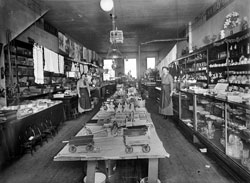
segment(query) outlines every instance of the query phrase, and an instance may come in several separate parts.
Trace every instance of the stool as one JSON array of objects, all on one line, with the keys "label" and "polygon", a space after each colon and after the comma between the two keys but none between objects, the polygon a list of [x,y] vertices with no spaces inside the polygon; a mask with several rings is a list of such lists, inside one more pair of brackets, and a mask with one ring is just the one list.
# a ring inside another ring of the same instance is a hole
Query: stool
[{"label": "stool", "polygon": [[[93,183],[105,183],[106,181],[106,175],[100,172],[95,172],[95,182]],[[84,183],[86,183],[86,181],[87,177],[85,176],[83,180]]]}]

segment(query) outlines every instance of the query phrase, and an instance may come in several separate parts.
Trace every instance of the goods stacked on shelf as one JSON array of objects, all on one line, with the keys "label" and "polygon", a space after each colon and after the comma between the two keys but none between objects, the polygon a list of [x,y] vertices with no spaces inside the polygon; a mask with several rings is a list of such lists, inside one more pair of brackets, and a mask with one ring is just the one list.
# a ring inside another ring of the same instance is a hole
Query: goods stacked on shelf
[{"label": "goods stacked on shelf", "polygon": [[218,82],[223,83],[229,83],[229,90],[232,91],[248,92],[250,85],[250,79],[249,75],[250,65],[250,48],[249,33],[249,29],[248,29],[235,34],[228,37],[206,46],[192,53],[182,57],[176,60],[178,64],[180,69],[180,73],[178,77],[178,81],[181,81],[184,86],[194,85],[201,86],[206,88],[210,88],[215,86]]},{"label": "goods stacked on shelf", "polygon": [[17,40],[13,40],[10,45],[10,52],[5,46],[5,63],[6,71],[5,75],[6,77],[7,105],[15,105],[22,101],[26,99],[42,98],[52,92],[60,91],[62,83],[62,78],[66,77],[64,74],[60,73],[44,72],[44,80],[42,84],[35,82],[36,78],[34,68],[33,44],[24,42]]},{"label": "goods stacked on shelf", "polygon": [[180,69],[180,73],[177,79],[180,83],[177,91],[179,96],[178,108],[173,107],[178,110],[176,115],[179,116],[180,125],[191,134],[197,137],[211,149],[231,167],[246,179],[250,179],[250,160],[249,156],[250,146],[250,92],[250,79],[249,75],[250,67],[250,36],[249,29],[248,29],[217,41],[194,52],[180,58],[175,61],[179,64]]},{"label": "goods stacked on shelf", "polygon": [[22,118],[30,115],[41,111],[42,110],[49,108],[51,106],[55,105],[59,103],[59,101],[52,101],[49,99],[39,99],[35,100],[23,102],[23,104],[16,106],[5,106],[0,108],[0,113],[4,113],[9,114],[4,111],[9,111],[9,113],[15,113],[15,117],[16,119],[20,119]]}]

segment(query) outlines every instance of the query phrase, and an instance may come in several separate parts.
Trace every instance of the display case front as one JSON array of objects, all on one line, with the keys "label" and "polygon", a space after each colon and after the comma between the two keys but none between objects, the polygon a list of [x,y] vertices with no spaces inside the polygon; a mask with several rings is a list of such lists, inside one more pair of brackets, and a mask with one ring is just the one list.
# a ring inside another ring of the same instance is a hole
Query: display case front
[{"label": "display case front", "polygon": [[215,147],[224,152],[225,152],[225,114],[224,116],[225,103],[221,101],[217,100],[214,100],[214,98],[209,97],[202,95],[197,95],[197,101],[196,105],[197,105],[196,109],[197,115],[197,132],[201,134],[204,138],[211,142]]},{"label": "display case front", "polygon": [[209,150],[217,155],[233,170],[242,178],[246,180],[250,178],[250,159],[249,155],[250,147],[250,105],[240,102],[236,102],[216,97],[207,93],[203,94],[199,94],[185,90],[187,91],[181,90],[179,96],[179,118],[181,126],[186,126],[184,130],[188,129],[194,140],[197,139],[205,145]]},{"label": "display case front", "polygon": [[235,103],[228,103],[226,108],[227,124],[227,132],[226,155],[230,157],[235,163],[246,171],[250,174],[250,160],[249,156],[250,144],[250,107],[248,106]]},{"label": "display case front", "polygon": [[187,126],[193,130],[195,129],[194,110],[194,95],[184,91],[180,91],[179,96],[179,117],[180,121],[186,124]]}]

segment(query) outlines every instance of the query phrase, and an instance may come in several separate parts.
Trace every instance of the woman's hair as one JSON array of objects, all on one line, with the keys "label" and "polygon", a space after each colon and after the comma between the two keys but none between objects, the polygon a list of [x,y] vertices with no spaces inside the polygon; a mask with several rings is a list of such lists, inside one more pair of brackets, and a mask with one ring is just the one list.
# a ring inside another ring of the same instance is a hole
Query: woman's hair
[{"label": "woman's hair", "polygon": [[169,71],[169,68],[165,66],[163,66],[162,69],[163,71],[164,68]]}]

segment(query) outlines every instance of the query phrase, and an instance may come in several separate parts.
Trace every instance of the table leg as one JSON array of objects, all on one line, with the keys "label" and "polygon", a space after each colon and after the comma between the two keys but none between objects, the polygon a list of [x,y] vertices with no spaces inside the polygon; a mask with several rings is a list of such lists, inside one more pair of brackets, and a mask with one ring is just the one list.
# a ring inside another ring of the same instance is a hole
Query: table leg
[{"label": "table leg", "polygon": [[96,163],[98,162],[94,161],[87,161],[87,174],[86,183],[94,183],[95,181],[95,175]]},{"label": "table leg", "polygon": [[148,183],[157,183],[158,177],[158,158],[152,158],[154,159],[149,159],[148,170]]}]

